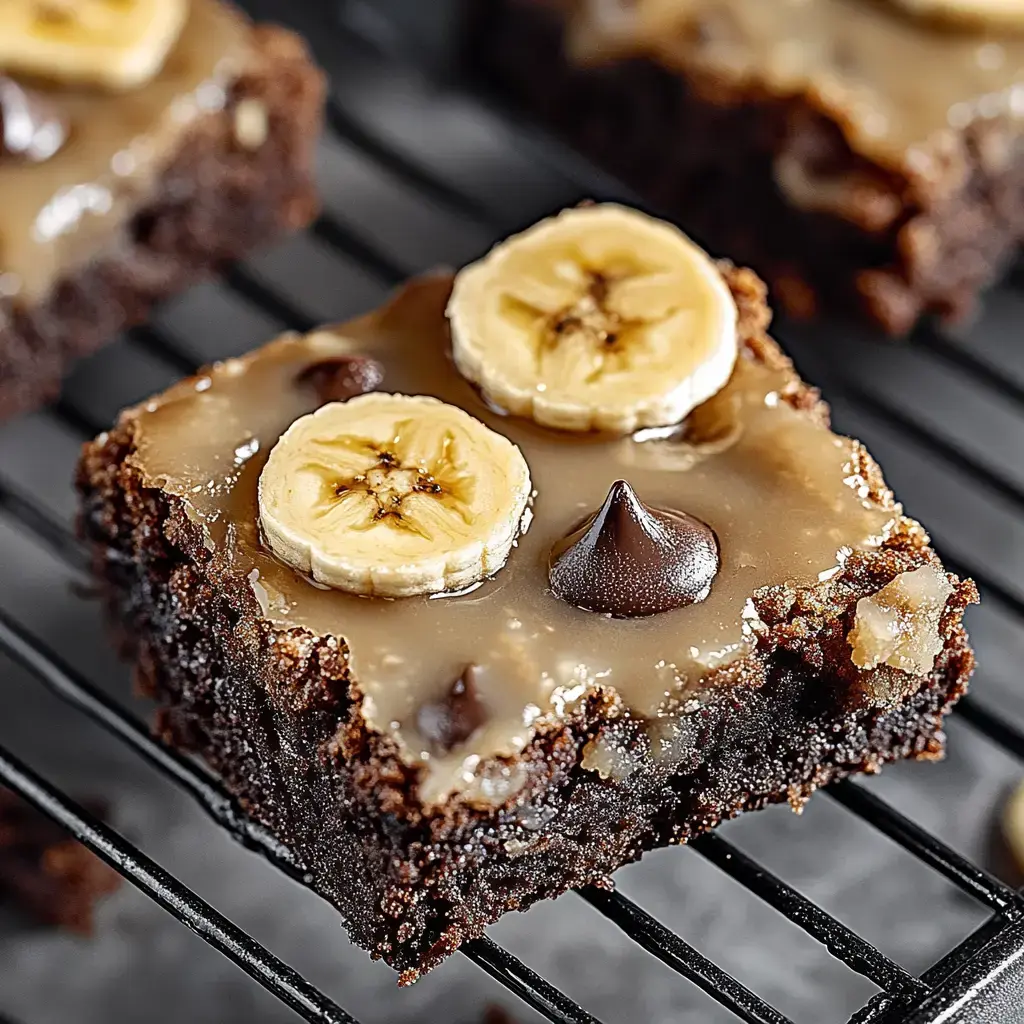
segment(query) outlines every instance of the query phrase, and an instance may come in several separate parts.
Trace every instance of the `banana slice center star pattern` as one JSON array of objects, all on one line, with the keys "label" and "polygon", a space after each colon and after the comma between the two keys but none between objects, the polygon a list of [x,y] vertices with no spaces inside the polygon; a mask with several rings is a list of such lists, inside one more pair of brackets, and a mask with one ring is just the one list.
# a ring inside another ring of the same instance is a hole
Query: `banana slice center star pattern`
[{"label": "banana slice center star pattern", "polygon": [[373,392],[331,404],[295,421],[276,444],[260,477],[260,517],[265,539],[281,560],[310,575],[318,582],[355,593],[391,597],[462,590],[500,570],[522,528],[531,492],[530,471],[518,447],[461,409],[431,397]]},{"label": "banana slice center star pattern", "polygon": [[653,279],[663,281],[666,273],[660,270],[646,272],[638,269],[596,270],[586,266],[583,257],[561,261],[552,270],[552,281],[564,282],[567,298],[553,309],[541,299],[536,300],[512,290],[505,293],[504,300],[510,320],[519,324],[532,351],[539,383],[563,383],[569,381],[596,384],[605,374],[627,372],[634,363],[651,354],[652,335],[647,329],[667,320],[678,311],[674,306],[656,316],[630,316],[619,308],[621,295],[629,286],[642,287]]},{"label": "banana slice center star pattern", "polygon": [[460,520],[466,525],[472,524],[473,479],[471,475],[461,469],[456,438],[449,430],[433,442],[434,452],[417,457],[412,441],[416,433],[415,421],[407,420],[398,423],[393,437],[385,446],[367,438],[348,436],[316,439],[311,444],[311,459],[305,468],[321,476],[322,494],[312,514],[326,527],[344,524],[348,529],[367,530],[377,525],[414,532],[428,540],[434,539],[430,526],[431,512]]}]

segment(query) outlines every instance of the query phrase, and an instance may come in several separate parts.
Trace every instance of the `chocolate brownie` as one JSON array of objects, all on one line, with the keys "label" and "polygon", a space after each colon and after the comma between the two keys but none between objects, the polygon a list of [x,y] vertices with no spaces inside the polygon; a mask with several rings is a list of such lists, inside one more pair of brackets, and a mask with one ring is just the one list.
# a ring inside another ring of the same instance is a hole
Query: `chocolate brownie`
[{"label": "chocolate brownie", "polygon": [[[6,789],[0,788],[0,901],[9,902],[44,924],[60,926],[84,934],[92,933],[94,911],[97,901],[117,889],[122,879],[117,873],[71,837],[58,825]],[[87,804],[91,813],[103,816],[104,805],[93,802]]]},{"label": "chocolate brownie", "polygon": [[[201,753],[250,812],[290,849],[318,892],[338,907],[354,940],[413,981],[503,914],[584,884],[607,884],[612,871],[657,846],[683,842],[746,810],[787,801],[797,810],[818,786],[901,759],[943,756],[943,719],[965,688],[974,662],[960,619],[976,588],[943,570],[921,526],[905,517],[864,447],[830,433],[827,408],[769,337],[765,288],[753,272],[707,261],[706,293],[733,310],[722,336],[736,341],[732,376],[679,425],[620,434],[558,430],[504,412],[459,373],[469,367],[453,340],[473,317],[445,319],[482,279],[437,275],[412,281],[386,308],[350,323],[274,342],[248,356],[213,367],[121,415],[115,427],[86,446],[78,473],[81,520],[113,617],[135,651],[138,681],[163,704],[158,727],[167,741]],[[330,537],[344,535],[357,552],[418,551],[444,530],[473,529],[492,462],[505,467],[511,441],[529,466],[532,506],[506,562],[463,590],[387,599],[338,580]],[[558,346],[594,343],[617,393],[636,383],[623,348],[637,343],[638,317],[608,319],[615,277],[598,273],[573,309],[556,314],[538,359],[557,358]],[[396,402],[407,411],[386,443],[327,431],[327,424]],[[652,324],[657,352],[701,320],[693,298],[679,293]],[[284,517],[267,519],[273,500],[290,502],[315,543],[283,547]],[[505,296],[493,308],[515,332],[525,310]],[[580,251],[556,247],[554,272],[575,283],[564,263]],[[531,257],[527,283],[542,297],[544,267]],[[442,424],[417,441],[416,410]],[[635,295],[653,303],[661,270]],[[600,236],[620,264],[619,237]],[[438,457],[408,454],[420,442]]]},{"label": "chocolate brownie", "polygon": [[2,76],[6,66],[0,53],[0,420],[54,397],[69,361],[93,350],[124,327],[142,321],[155,303],[282,233],[307,224],[317,209],[310,164],[321,117],[324,82],[301,40],[283,29],[253,25],[221,0],[193,0],[177,41],[153,79],[128,89],[102,89],[92,85]]},{"label": "chocolate brownie", "polygon": [[897,0],[814,0],[798,4],[743,0],[610,0],[470,0],[468,58],[485,78],[613,172],[715,249],[754,266],[789,312],[805,317],[830,308],[864,314],[891,334],[905,334],[925,313],[956,320],[968,314],[983,289],[997,279],[1024,236],[1024,138],[1019,111],[1024,40],[1017,29],[942,24],[909,16]]}]

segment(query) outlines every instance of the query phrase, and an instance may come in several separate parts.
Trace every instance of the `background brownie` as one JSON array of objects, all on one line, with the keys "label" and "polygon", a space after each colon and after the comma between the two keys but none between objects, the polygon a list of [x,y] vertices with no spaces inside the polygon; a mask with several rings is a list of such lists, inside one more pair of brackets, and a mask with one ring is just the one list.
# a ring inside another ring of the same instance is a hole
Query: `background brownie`
[{"label": "background brownie", "polygon": [[[52,281],[32,298],[0,289],[0,418],[8,417],[54,397],[69,361],[93,350],[124,327],[143,321],[154,303],[286,231],[301,227],[313,217],[317,203],[311,175],[312,150],[320,127],[324,82],[300,38],[280,28],[247,25],[238,14],[245,50],[238,72],[222,87],[211,81],[212,90],[227,88],[226,97],[192,119],[140,193],[117,199],[115,221],[94,250],[87,242],[67,247],[74,256],[61,257]],[[10,178],[11,195],[0,188],[0,204],[18,203],[17,177]],[[74,174],[75,151],[68,151],[69,174]],[[0,271],[11,271],[0,253]],[[216,0],[201,0],[203,11]],[[55,94],[53,105],[59,109],[60,92]],[[69,146],[75,142],[73,121]],[[173,52],[168,60],[185,59]]]},{"label": "background brownie", "polygon": [[[582,59],[569,56],[568,11],[575,6],[563,0],[469,0],[468,59],[479,73],[681,222],[711,248],[751,264],[770,281],[777,301],[793,314],[807,317],[827,308],[863,312],[893,335],[907,332],[924,313],[955,320],[969,313],[982,289],[996,279],[1024,236],[1024,146],[1018,121],[1008,107],[1022,44],[1005,32],[960,36],[954,28],[915,23],[889,5],[816,0],[814,8],[787,8],[779,26],[810,25],[793,31],[792,49],[771,51],[759,39],[749,46],[746,75],[717,75],[700,48],[748,44],[729,12],[745,3],[710,3],[680,27]],[[962,83],[963,92],[932,128],[931,134],[883,155],[870,138],[871,102],[891,80],[902,88],[901,96],[887,96],[878,117],[911,120],[917,115],[913,80],[925,94],[940,79],[944,95]],[[867,47],[899,73],[876,80],[864,52]],[[806,73],[801,48],[812,55]]]}]

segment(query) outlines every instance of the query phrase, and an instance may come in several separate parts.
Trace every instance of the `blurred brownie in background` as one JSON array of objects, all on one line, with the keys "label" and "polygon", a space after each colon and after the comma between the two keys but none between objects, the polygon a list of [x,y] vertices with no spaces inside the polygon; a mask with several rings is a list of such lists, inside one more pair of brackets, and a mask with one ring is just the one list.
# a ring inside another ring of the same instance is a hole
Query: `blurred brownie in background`
[{"label": "blurred brownie in background", "polygon": [[219,0],[84,0],[76,5],[14,0],[0,11],[0,420],[54,397],[69,361],[92,350],[127,325],[143,320],[153,304],[207,273],[313,218],[316,206],[310,164],[321,116],[324,82],[301,40],[282,29],[252,25],[241,13]]},{"label": "blurred brownie in background", "polygon": [[[6,789],[0,788],[0,904],[12,904],[39,923],[63,927],[84,934],[92,933],[94,908],[98,900],[117,889],[121,881],[117,873],[69,835],[65,830]],[[91,813],[103,817],[106,807],[97,801],[86,801],[86,807]]]},{"label": "blurred brownie in background", "polygon": [[471,60],[495,85],[547,121],[570,141],[680,220],[709,247],[753,266],[773,284],[777,300],[795,315],[816,315],[822,308],[858,311],[892,334],[904,334],[926,313],[953,320],[969,313],[981,290],[996,278],[1024,235],[1024,5],[948,0],[470,0]]}]

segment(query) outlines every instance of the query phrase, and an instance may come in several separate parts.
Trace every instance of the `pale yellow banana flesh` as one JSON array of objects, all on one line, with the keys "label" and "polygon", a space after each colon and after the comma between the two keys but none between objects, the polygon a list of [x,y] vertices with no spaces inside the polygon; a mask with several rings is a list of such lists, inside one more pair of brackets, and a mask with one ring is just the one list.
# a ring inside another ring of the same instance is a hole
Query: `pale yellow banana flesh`
[{"label": "pale yellow banana flesh", "polygon": [[1024,0],[889,0],[912,15],[968,25],[973,27],[1012,28],[1024,29]]},{"label": "pale yellow banana flesh", "polygon": [[400,597],[465,589],[502,568],[522,527],[531,491],[529,470],[519,448],[460,409],[428,397],[372,393],[326,406],[294,422],[273,449],[259,481],[260,521],[268,543],[279,558],[323,584],[357,594]]},{"label": "pale yellow banana flesh", "polygon": [[737,355],[736,305],[716,265],[675,227],[612,203],[569,209],[504,242],[457,276],[448,308],[456,366],[494,405],[547,426],[572,431],[602,430],[620,433],[676,423],[726,384]]},{"label": "pale yellow banana flesh", "polygon": [[12,0],[0,0],[0,71],[34,76],[63,83],[97,86],[115,91],[139,87],[157,74],[181,32],[188,14],[188,0]]}]

